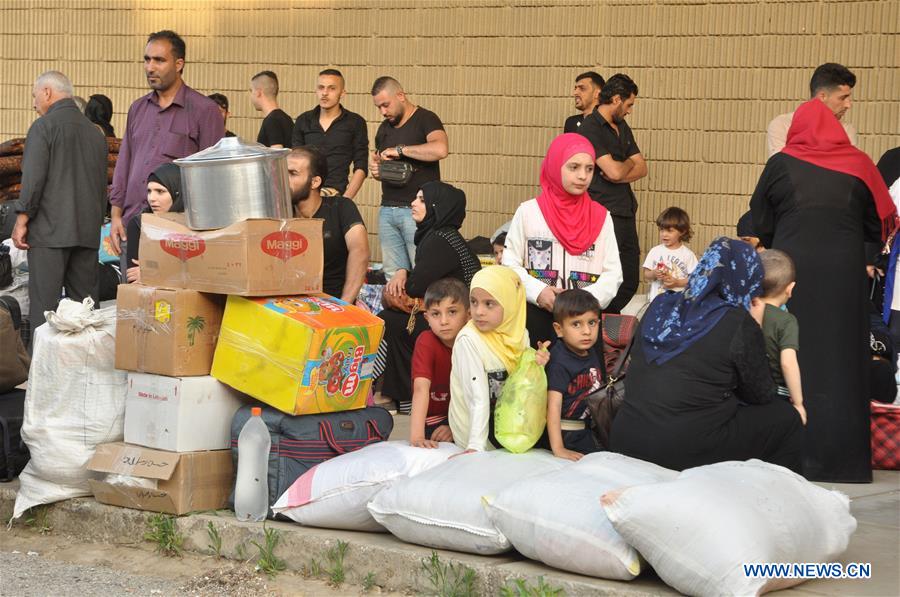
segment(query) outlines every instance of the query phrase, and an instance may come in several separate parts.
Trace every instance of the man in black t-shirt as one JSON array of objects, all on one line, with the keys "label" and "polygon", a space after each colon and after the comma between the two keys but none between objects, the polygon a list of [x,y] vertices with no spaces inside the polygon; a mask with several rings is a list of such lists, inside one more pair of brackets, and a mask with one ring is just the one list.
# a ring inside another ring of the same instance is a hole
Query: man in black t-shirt
[{"label": "man in black t-shirt", "polygon": [[577,133],[584,119],[593,112],[599,103],[599,95],[605,82],[602,76],[593,71],[588,71],[577,76],[573,93],[575,107],[580,113],[567,118],[564,124],[564,133]]},{"label": "man in black t-shirt", "polygon": [[235,137],[236,135],[231,131],[227,129],[227,120],[230,115],[229,108],[229,100],[224,94],[218,93],[214,93],[207,96],[207,97],[215,102],[219,108],[220,113],[222,116],[224,124],[226,128],[224,137]]},{"label": "man in black t-shirt", "polygon": [[277,98],[279,87],[277,76],[273,71],[262,71],[251,78],[250,94],[251,102],[256,111],[263,112],[264,118],[256,141],[271,148],[290,148],[293,128],[294,124],[292,118],[278,107]]},{"label": "man in black t-shirt", "polygon": [[439,162],[449,154],[448,138],[442,123],[436,114],[424,108],[412,104],[398,81],[392,77],[384,76],[375,80],[371,92],[374,104],[379,110],[384,119],[377,131],[375,141],[376,150],[369,159],[369,168],[373,178],[380,180],[380,164],[386,161],[399,160],[412,164],[413,172],[407,183],[401,185],[382,181],[382,199],[379,214],[379,234],[385,275],[389,278],[399,269],[413,270],[415,258],[414,234],[417,227],[412,219],[410,206],[418,191],[424,183],[441,179]]},{"label": "man in black t-shirt", "polygon": [[[367,175],[368,133],[365,120],[359,115],[348,110],[342,106],[341,101],[346,94],[345,83],[342,73],[335,69],[325,69],[319,73],[316,87],[317,107],[301,114],[294,125],[292,142],[294,146],[308,145],[317,147],[325,154],[328,164],[328,173],[321,191],[323,196],[340,195],[354,200]],[[348,171],[352,164],[352,174],[348,184]]]},{"label": "man in black t-shirt", "polygon": [[320,192],[323,182],[327,177],[327,159],[323,152],[312,146],[294,147],[287,159],[290,184],[295,217],[316,218],[323,219],[324,278],[323,287],[324,292],[352,304],[356,302],[360,290],[365,280],[370,255],[367,231],[359,211],[353,201],[341,196],[323,197]]},{"label": "man in black t-shirt", "polygon": [[629,183],[647,176],[647,165],[624,118],[631,113],[638,91],[636,84],[625,74],[616,74],[607,81],[601,90],[598,107],[593,113],[586,117],[577,132],[587,138],[595,149],[597,167],[588,191],[592,199],[606,207],[612,217],[623,273],[623,283],[605,312],[617,313],[628,304],[638,288],[640,272],[640,251],[636,225],[637,201]]}]

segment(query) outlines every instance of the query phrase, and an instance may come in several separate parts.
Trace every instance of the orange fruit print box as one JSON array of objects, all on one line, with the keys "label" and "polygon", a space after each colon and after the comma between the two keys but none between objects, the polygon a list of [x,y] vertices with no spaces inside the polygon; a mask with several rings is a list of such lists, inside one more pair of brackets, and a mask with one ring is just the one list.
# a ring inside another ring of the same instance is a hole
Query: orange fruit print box
[{"label": "orange fruit print box", "polygon": [[212,367],[213,377],[288,414],[300,415],[342,411],[364,407],[371,386],[374,359],[383,334],[383,321],[367,311],[330,296],[321,294],[262,298],[228,297]]}]

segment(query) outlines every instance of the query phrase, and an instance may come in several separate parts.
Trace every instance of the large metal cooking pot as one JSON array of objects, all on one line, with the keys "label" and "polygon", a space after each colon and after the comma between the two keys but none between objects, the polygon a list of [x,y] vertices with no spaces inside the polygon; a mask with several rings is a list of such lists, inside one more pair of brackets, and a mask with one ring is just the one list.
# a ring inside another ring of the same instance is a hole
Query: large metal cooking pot
[{"label": "large metal cooking pot", "polygon": [[236,137],[226,137],[211,147],[176,161],[180,168],[187,227],[197,230],[218,229],[249,218],[292,218],[292,212],[286,160],[289,149],[271,149],[258,143],[247,143]]}]

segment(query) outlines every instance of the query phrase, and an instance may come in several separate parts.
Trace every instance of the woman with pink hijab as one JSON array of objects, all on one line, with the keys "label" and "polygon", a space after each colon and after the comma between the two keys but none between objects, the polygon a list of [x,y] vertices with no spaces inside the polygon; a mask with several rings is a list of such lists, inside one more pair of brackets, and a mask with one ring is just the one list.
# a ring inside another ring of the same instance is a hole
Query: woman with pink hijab
[{"label": "woman with pink hijab", "polygon": [[507,234],[502,264],[515,270],[523,281],[527,302],[527,325],[532,343],[557,339],[553,327],[553,308],[557,294],[569,289],[583,288],[597,298],[601,308],[605,308],[617,293],[623,277],[611,216],[603,206],[591,200],[587,192],[595,167],[595,153],[590,141],[576,133],[566,133],[553,140],[542,163],[540,177],[541,192],[537,198],[526,201],[518,207]]}]

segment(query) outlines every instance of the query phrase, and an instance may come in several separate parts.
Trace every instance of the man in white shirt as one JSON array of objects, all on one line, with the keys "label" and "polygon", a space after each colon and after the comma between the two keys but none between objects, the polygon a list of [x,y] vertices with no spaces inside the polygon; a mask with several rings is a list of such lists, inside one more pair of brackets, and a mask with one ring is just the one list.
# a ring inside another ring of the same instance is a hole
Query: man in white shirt
[{"label": "man in white shirt", "polygon": [[[818,98],[830,108],[845,129],[852,145],[857,147],[858,143],[857,133],[854,126],[841,120],[851,106],[851,94],[856,82],[856,76],[848,69],[842,65],[834,63],[825,63],[816,68],[810,82],[810,98]],[[780,152],[786,143],[787,134],[792,122],[793,112],[776,116],[767,126],[767,143],[768,157]]]}]

